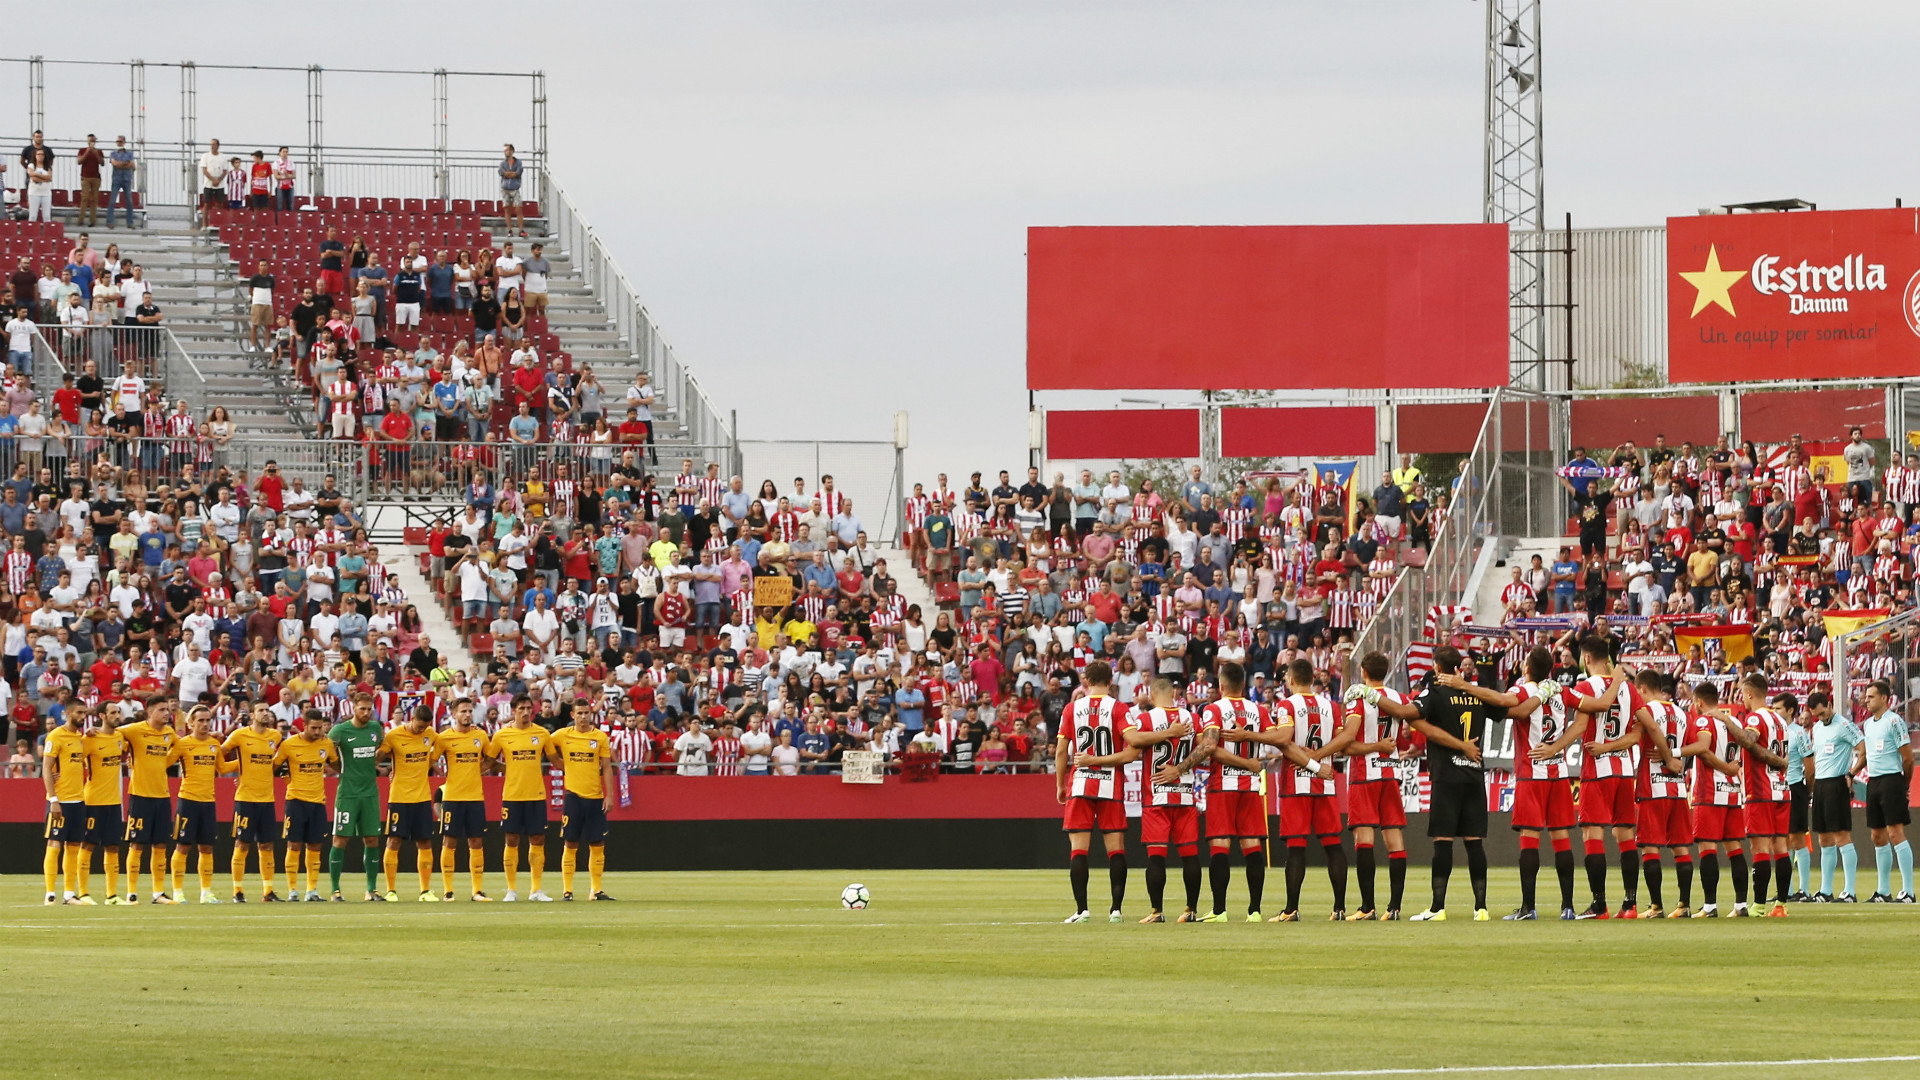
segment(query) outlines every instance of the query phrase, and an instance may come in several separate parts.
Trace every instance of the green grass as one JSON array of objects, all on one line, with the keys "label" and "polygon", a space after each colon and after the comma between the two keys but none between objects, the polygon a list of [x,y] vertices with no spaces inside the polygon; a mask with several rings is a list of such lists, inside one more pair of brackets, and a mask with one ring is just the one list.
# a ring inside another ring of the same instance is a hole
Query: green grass
[{"label": "green grass", "polygon": [[[1146,906],[1136,870],[1125,925],[1058,925],[1068,906],[1065,872],[690,873],[609,875],[618,904],[228,906],[42,908],[37,877],[0,877],[0,1014],[9,1018],[0,1076],[273,1077],[815,1077],[1016,1078],[1881,1056],[1920,1053],[1911,1018],[1920,1004],[1920,907],[1796,905],[1787,920],[1473,924],[1457,896],[1447,924],[1325,924],[1325,878],[1314,868],[1299,925],[1133,925]],[[1920,1061],[1869,1064],[1604,1071],[1598,1077],[1872,1078],[1920,1076]],[[875,905],[862,913],[838,909],[839,888],[856,877],[871,887]],[[1508,871],[1495,877],[1495,916],[1512,907],[1518,885]]]}]

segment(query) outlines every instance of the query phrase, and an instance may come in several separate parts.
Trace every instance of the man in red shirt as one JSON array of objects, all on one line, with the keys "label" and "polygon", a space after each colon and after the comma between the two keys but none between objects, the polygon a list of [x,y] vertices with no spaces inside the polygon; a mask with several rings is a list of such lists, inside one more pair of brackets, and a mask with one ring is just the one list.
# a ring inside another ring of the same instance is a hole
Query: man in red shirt
[{"label": "man in red shirt", "polygon": [[74,384],[74,376],[69,372],[63,376],[63,386],[54,392],[53,399],[55,409],[65,422],[71,425],[78,425],[80,421],[81,396]]},{"label": "man in red shirt", "polygon": [[270,459],[266,462],[264,472],[254,486],[254,492],[262,502],[277,514],[284,513],[284,495],[285,485],[276,461]]},{"label": "man in red shirt", "polygon": [[405,488],[410,454],[408,447],[414,425],[410,416],[402,410],[395,409],[387,412],[373,430],[373,439],[382,445],[385,468],[382,475],[383,489],[390,492],[394,478],[398,477]]},{"label": "man in red shirt", "polygon": [[994,656],[991,648],[983,646],[978,650],[976,658],[970,665],[972,677],[984,699],[997,706],[1001,700],[1001,680],[1004,673],[1004,665]]},{"label": "man in red shirt", "polygon": [[527,352],[521,366],[513,373],[512,380],[517,396],[517,404],[525,405],[535,418],[545,423],[547,400],[545,375],[535,367],[533,353]]},{"label": "man in red shirt", "polygon": [[618,426],[619,442],[624,446],[643,449],[648,437],[649,425],[645,422],[638,419],[637,409],[630,408],[627,413],[627,419]]}]

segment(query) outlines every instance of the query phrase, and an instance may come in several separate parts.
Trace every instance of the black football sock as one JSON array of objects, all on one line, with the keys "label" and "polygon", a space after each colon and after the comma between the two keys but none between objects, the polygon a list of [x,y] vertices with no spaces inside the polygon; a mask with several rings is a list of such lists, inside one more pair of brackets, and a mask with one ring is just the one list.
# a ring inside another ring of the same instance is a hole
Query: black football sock
[{"label": "black football sock", "polygon": [[1439,911],[1444,909],[1448,885],[1454,859],[1453,841],[1435,839],[1433,844],[1432,873],[1432,905],[1430,910]]},{"label": "black football sock", "polygon": [[1765,905],[1768,901],[1768,895],[1772,877],[1772,854],[1764,852],[1756,852],[1752,865],[1752,898],[1755,905]]},{"label": "black football sock", "polygon": [[1717,904],[1717,888],[1719,877],[1719,865],[1717,852],[1703,852],[1699,857],[1699,874],[1704,902],[1708,905]]},{"label": "black football sock", "polygon": [[1166,860],[1164,855],[1149,855],[1145,872],[1145,881],[1149,896],[1152,911],[1157,913],[1163,911],[1163,901],[1166,876]]},{"label": "black football sock", "polygon": [[1230,856],[1225,850],[1214,850],[1209,858],[1209,879],[1214,902],[1213,911],[1215,915],[1223,914],[1226,909],[1228,887],[1230,880]]},{"label": "black football sock", "polygon": [[1121,911],[1127,882],[1128,866],[1124,850],[1109,854],[1110,884],[1112,911]]},{"label": "black football sock", "polygon": [[1086,852],[1074,852],[1070,860],[1070,879],[1077,912],[1084,912],[1088,910],[1088,892],[1089,870],[1088,858]]},{"label": "black football sock", "polygon": [[1390,852],[1388,862],[1390,885],[1390,910],[1398,910],[1402,904],[1406,876],[1407,864],[1406,852],[1402,851]]},{"label": "black football sock", "polygon": [[1573,893],[1575,880],[1574,861],[1570,845],[1556,845],[1554,852],[1554,864],[1560,888],[1562,909],[1574,906]]},{"label": "black football sock", "polygon": [[1676,856],[1676,873],[1679,884],[1679,901],[1681,907],[1691,907],[1692,886],[1694,878],[1694,864],[1690,855],[1682,853]]},{"label": "black football sock", "polygon": [[1267,867],[1265,861],[1266,857],[1264,849],[1258,847],[1244,852],[1245,868],[1249,897],[1248,913],[1253,913],[1261,910],[1264,888],[1264,880]]},{"label": "black football sock", "polygon": [[1346,906],[1346,894],[1348,867],[1348,862],[1344,846],[1337,841],[1323,845],[1323,852],[1327,860],[1329,879],[1333,894],[1333,911],[1344,911]]},{"label": "black football sock", "polygon": [[1784,901],[1789,895],[1790,886],[1792,882],[1793,864],[1789,855],[1778,855],[1773,862],[1773,870],[1775,878],[1775,895],[1777,901]]},{"label": "black football sock", "polygon": [[1289,912],[1297,911],[1299,899],[1306,872],[1306,847],[1289,846],[1286,850],[1285,872],[1286,900],[1285,910]]},{"label": "black football sock", "polygon": [[1595,850],[1596,844],[1589,842],[1584,862],[1593,903],[1603,908],[1606,906],[1606,879],[1608,870],[1604,850]]},{"label": "black football sock", "polygon": [[1474,897],[1475,910],[1486,908],[1488,862],[1484,849],[1484,841],[1480,839],[1467,839],[1465,843],[1468,863],[1470,882]]},{"label": "black football sock", "polygon": [[1744,851],[1729,854],[1729,868],[1736,904],[1747,904],[1749,878],[1749,868]]},{"label": "black football sock", "polygon": [[[1536,839],[1531,846],[1523,846],[1519,852],[1519,865],[1521,876],[1521,909],[1533,909],[1536,905],[1536,883],[1540,862],[1540,856]],[[1528,845],[1528,839],[1522,838],[1522,845]]]},{"label": "black football sock", "polygon": [[1186,895],[1186,910],[1197,911],[1202,882],[1202,864],[1198,854],[1182,856],[1183,881]]},{"label": "black football sock", "polygon": [[1642,860],[1643,876],[1651,903],[1656,908],[1663,907],[1663,874],[1661,861],[1655,853],[1649,852]]},{"label": "black football sock", "polygon": [[1623,884],[1623,906],[1636,906],[1641,863],[1637,845],[1634,841],[1622,841],[1619,845],[1619,856],[1621,873]]},{"label": "black football sock", "polygon": [[1359,891],[1361,909],[1367,911],[1375,910],[1374,887],[1375,871],[1374,850],[1372,844],[1356,845],[1355,856],[1355,876]]}]

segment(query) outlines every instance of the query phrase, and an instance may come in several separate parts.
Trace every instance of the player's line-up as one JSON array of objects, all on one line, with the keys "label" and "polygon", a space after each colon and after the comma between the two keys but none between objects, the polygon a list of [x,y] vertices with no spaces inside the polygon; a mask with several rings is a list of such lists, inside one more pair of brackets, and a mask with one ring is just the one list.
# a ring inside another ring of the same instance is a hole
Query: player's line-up
[{"label": "player's line-up", "polygon": [[[1286,901],[1269,922],[1298,922],[1309,844],[1322,845],[1333,901],[1330,921],[1445,921],[1457,843],[1465,852],[1474,921],[1487,921],[1485,737],[1497,721],[1514,723],[1515,794],[1511,823],[1519,837],[1521,904],[1502,921],[1534,921],[1543,838],[1551,850],[1562,920],[1719,918],[1723,854],[1733,898],[1728,917],[1787,917],[1786,902],[1855,903],[1856,854],[1852,842],[1852,777],[1863,772],[1878,881],[1869,902],[1914,904],[1912,851],[1906,837],[1913,752],[1887,683],[1875,680],[1861,694],[1864,722],[1837,715],[1829,694],[1769,694],[1765,676],[1748,676],[1725,703],[1713,682],[1688,683],[1654,669],[1629,672],[1602,638],[1579,641],[1580,677],[1565,687],[1553,680],[1553,654],[1537,647],[1525,657],[1525,677],[1505,689],[1483,684],[1473,663],[1450,645],[1433,650],[1433,669],[1411,698],[1384,685],[1391,663],[1380,651],[1360,658],[1361,679],[1336,700],[1306,660],[1287,665],[1285,695],[1267,703],[1248,700],[1242,665],[1219,664],[1219,697],[1197,715],[1180,705],[1168,679],[1153,680],[1144,705],[1118,701],[1110,666],[1097,660],[1085,668],[1085,690],[1063,714],[1055,774],[1070,847],[1071,924],[1093,921],[1088,895],[1093,837],[1099,833],[1109,869],[1109,922],[1120,923],[1128,879],[1123,768],[1143,760],[1141,828],[1150,911],[1140,922],[1225,922],[1234,849],[1242,853],[1250,922],[1259,922],[1272,836],[1265,805],[1269,783],[1277,789]],[[1395,759],[1423,755],[1431,783],[1432,896],[1425,910],[1402,916],[1407,854]],[[1344,768],[1348,787],[1345,828],[1353,832],[1359,905],[1347,910],[1348,863],[1334,777]],[[1163,907],[1170,853],[1180,858],[1185,905],[1170,921]],[[1574,830],[1581,840],[1590,903],[1575,907]],[[1376,839],[1386,848],[1390,896],[1376,906]],[[1608,836],[1619,861],[1620,905],[1609,904]],[[1200,909],[1203,831],[1212,904]],[[1666,861],[1672,863],[1678,904],[1665,906]],[[1819,853],[1819,882],[1814,885],[1811,838]]]},{"label": "player's line-up", "polygon": [[[261,902],[318,902],[323,860],[328,864],[332,902],[345,900],[341,882],[350,846],[362,844],[366,902],[397,902],[400,854],[409,842],[416,847],[420,902],[452,901],[459,854],[466,849],[472,901],[491,902],[485,887],[483,774],[503,773],[504,902],[517,902],[523,845],[532,869],[528,902],[552,901],[543,888],[548,820],[546,769],[551,762],[563,771],[561,900],[572,901],[580,847],[587,848],[590,900],[613,900],[602,888],[613,779],[610,740],[582,710],[573,725],[551,733],[533,722],[532,700],[524,695],[511,702],[512,720],[491,736],[472,723],[472,703],[454,703],[452,726],[436,733],[426,705],[390,729],[375,721],[372,695],[354,693],[349,717],[334,725],[318,710],[307,711],[301,732],[283,738],[268,707],[255,705],[248,724],[221,741],[212,735],[209,708],[188,709],[181,732],[175,704],[163,695],[146,699],[139,717],[119,724],[117,710],[72,705],[46,742],[45,904],[94,905],[91,876],[96,852],[101,856],[107,905],[137,904],[151,852],[151,904],[183,904],[189,864],[198,872],[200,904],[222,903],[214,891],[215,783],[220,775],[235,774],[231,901],[244,904],[249,858],[257,856]],[[277,845],[285,842],[285,896],[278,890]],[[275,776],[286,775],[284,820],[275,801]],[[325,803],[325,780],[338,777],[331,813]],[[389,781],[384,815],[377,780],[383,773]],[[436,834],[442,888],[433,888]],[[177,799],[169,789],[169,771],[180,774]]]}]

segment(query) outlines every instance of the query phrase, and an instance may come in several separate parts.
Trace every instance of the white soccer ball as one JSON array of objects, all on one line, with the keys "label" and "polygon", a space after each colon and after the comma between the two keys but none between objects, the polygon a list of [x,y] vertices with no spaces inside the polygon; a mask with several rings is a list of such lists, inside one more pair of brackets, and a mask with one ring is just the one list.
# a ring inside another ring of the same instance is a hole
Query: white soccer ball
[{"label": "white soccer ball", "polygon": [[847,885],[843,890],[840,897],[843,908],[854,910],[864,909],[869,905],[870,897],[867,887],[861,884],[856,883]]}]

